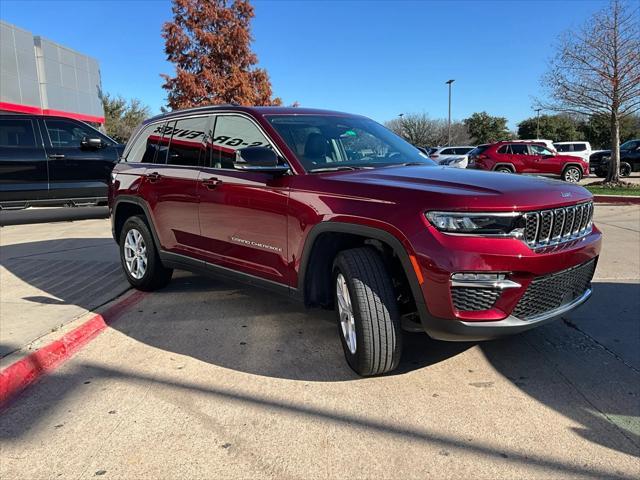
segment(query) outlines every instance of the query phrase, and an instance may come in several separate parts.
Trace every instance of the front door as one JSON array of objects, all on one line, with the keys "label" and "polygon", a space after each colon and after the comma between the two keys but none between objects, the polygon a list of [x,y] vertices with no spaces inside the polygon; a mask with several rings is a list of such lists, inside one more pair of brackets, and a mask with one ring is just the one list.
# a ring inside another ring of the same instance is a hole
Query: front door
[{"label": "front door", "polygon": [[289,285],[287,258],[287,208],[289,192],[287,176],[275,176],[264,173],[235,170],[233,164],[236,150],[249,146],[271,146],[270,142],[254,122],[247,117],[235,114],[219,114],[216,119],[214,132],[210,147],[210,164],[200,170],[198,189],[200,201],[199,212],[201,235],[201,247],[206,256],[206,261],[215,265],[228,268],[282,284]]},{"label": "front door", "polygon": [[0,119],[0,202],[38,200],[47,198],[48,192],[47,159],[41,140],[38,134],[36,122],[31,119],[14,116],[13,117]]},{"label": "front door", "polygon": [[[71,119],[50,118],[43,121],[45,144],[48,159],[49,177],[49,198],[56,199],[75,198],[73,199],[106,197],[111,171],[118,159],[118,153],[113,143],[85,124]],[[81,142],[84,137],[99,137],[105,142],[103,148],[83,148]]]},{"label": "front door", "polygon": [[529,145],[530,152],[530,156],[533,160],[535,167],[535,173],[543,175],[560,175],[562,172],[562,163],[558,160],[556,155],[549,149],[541,145],[531,144],[533,145]]}]

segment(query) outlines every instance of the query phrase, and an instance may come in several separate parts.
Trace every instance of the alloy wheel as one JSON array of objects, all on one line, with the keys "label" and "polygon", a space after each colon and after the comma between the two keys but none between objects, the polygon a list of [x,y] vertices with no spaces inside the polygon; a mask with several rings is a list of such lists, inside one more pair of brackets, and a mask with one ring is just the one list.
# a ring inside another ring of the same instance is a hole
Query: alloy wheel
[{"label": "alloy wheel", "polygon": [[336,293],[338,304],[338,310],[341,330],[346,344],[351,354],[355,354],[357,346],[356,339],[356,331],[354,314],[350,295],[346,281],[342,273],[338,273],[336,280]]},{"label": "alloy wheel", "polygon": [[134,279],[138,280],[142,279],[146,272],[148,260],[147,257],[147,249],[142,235],[137,229],[133,228],[128,231],[125,240],[124,249],[124,257],[126,266],[129,273]]}]

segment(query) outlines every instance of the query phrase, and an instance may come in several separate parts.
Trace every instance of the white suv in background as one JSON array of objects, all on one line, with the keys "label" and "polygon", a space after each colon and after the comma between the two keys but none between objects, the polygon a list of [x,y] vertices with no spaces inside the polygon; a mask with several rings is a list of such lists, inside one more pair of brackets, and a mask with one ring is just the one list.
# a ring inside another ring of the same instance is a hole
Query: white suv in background
[{"label": "white suv in background", "polygon": [[564,155],[575,156],[583,159],[588,162],[591,154],[592,154],[591,146],[589,142],[579,141],[574,142],[556,142],[553,144],[555,149],[560,153]]},{"label": "white suv in background", "polygon": [[449,147],[440,147],[430,154],[430,158],[441,165],[460,168],[466,168],[468,163],[468,153],[476,147],[470,146],[451,146]]}]

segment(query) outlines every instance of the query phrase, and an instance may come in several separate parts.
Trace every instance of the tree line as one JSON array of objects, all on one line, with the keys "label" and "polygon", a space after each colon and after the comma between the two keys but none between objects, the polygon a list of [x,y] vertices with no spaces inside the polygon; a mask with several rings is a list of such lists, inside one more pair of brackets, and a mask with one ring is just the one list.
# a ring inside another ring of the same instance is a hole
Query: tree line
[{"label": "tree line", "polygon": [[[619,146],[626,139],[639,136],[640,86],[640,14],[637,1],[611,0],[609,5],[591,16],[580,28],[569,30],[558,39],[555,53],[541,82],[544,92],[543,98],[536,101],[536,106],[554,114],[526,119],[519,124],[517,132],[509,132],[506,118],[492,116],[485,112],[475,113],[463,121],[451,124],[451,143],[482,143],[513,138],[534,138],[538,136],[556,141],[587,140],[596,148],[610,147],[612,151],[608,182],[618,182]],[[172,0],[173,20],[165,23],[162,29],[167,59],[175,65],[174,75],[163,74],[168,109],[226,103],[245,105],[280,105],[281,99],[273,96],[270,79],[265,69],[257,67],[259,59],[251,49],[252,36],[250,26],[255,13],[249,0]],[[447,126],[443,119],[430,119],[426,114],[409,114],[387,122],[387,126],[415,145],[444,145]],[[133,119],[149,113],[138,101],[125,102],[122,98],[105,96],[106,130],[120,140],[126,140]]]},{"label": "tree line", "polygon": [[[520,122],[516,131],[509,131],[506,117],[492,116],[485,112],[478,112],[461,121],[451,121],[451,145],[474,145],[514,139],[548,139],[555,142],[572,141],[588,141],[594,149],[611,149],[610,117],[606,114],[596,114],[589,116],[580,116],[564,114],[533,116]],[[385,122],[385,126],[409,142],[417,146],[447,146],[448,136],[448,124],[446,119],[432,118],[422,112],[403,115],[395,119]],[[640,115],[631,115],[623,118],[620,123],[620,142],[640,137]]]}]

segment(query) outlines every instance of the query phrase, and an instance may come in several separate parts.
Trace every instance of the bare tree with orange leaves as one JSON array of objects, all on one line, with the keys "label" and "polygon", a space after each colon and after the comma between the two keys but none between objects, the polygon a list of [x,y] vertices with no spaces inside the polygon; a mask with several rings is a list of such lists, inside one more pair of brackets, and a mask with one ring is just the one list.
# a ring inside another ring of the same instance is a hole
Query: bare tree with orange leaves
[{"label": "bare tree with orange leaves", "polygon": [[173,0],[174,21],[164,23],[162,36],[165,40],[165,50],[168,60],[176,65],[175,76],[161,75],[166,80],[163,86],[168,92],[168,105],[172,110],[211,104],[236,103],[242,105],[281,105],[281,99],[273,98],[270,81],[266,70],[254,67],[259,60],[250,47],[251,40],[250,23],[254,15],[254,9],[248,0]]}]

